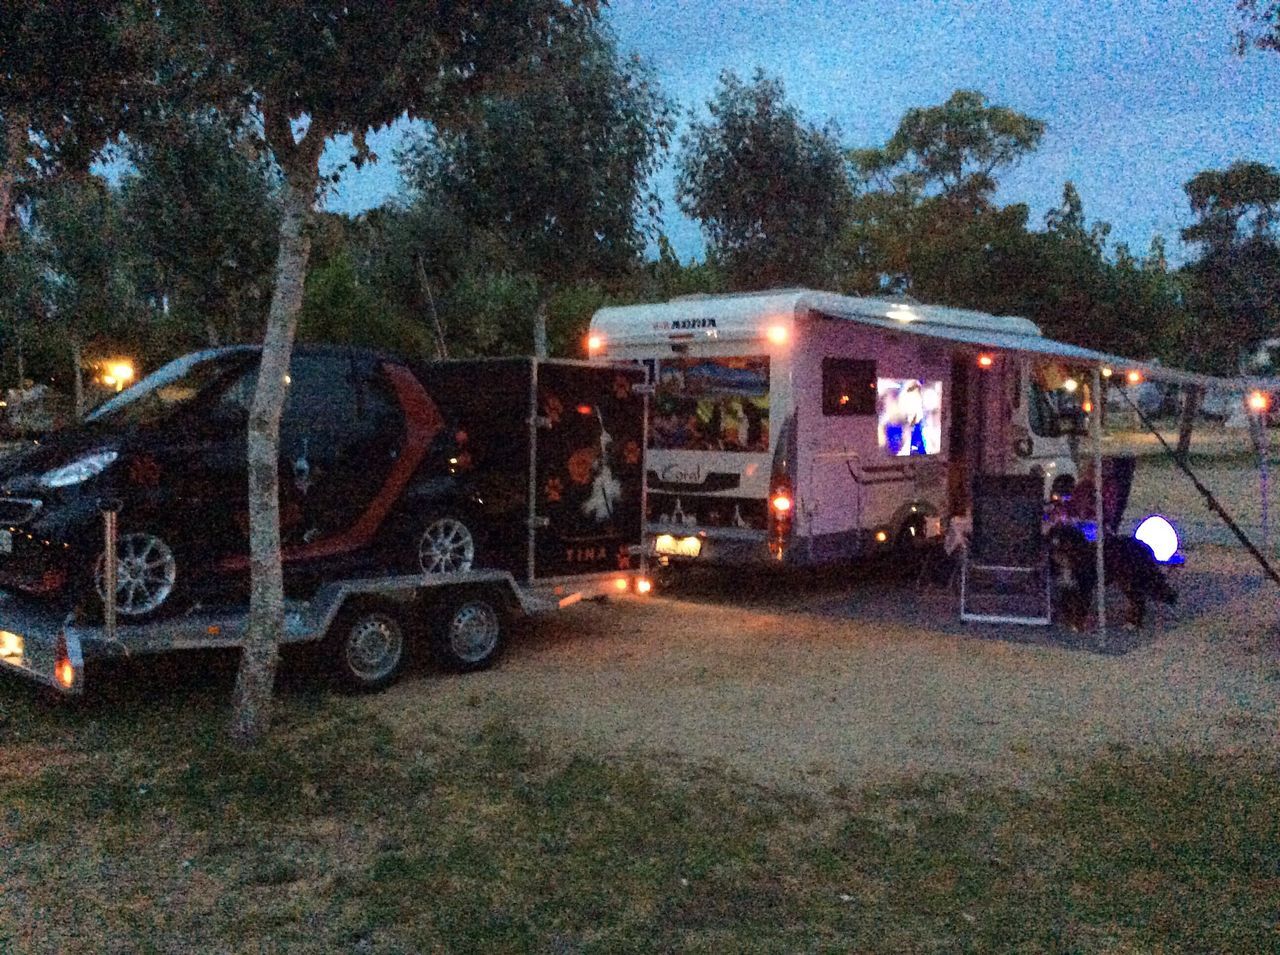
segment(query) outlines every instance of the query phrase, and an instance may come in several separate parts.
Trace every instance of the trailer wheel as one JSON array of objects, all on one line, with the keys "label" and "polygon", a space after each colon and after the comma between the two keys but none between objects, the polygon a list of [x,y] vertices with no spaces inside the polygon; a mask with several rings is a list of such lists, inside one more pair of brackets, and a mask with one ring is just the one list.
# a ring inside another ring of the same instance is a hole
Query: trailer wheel
[{"label": "trailer wheel", "polygon": [[329,652],[340,684],[346,689],[357,692],[366,692],[380,689],[392,683],[400,674],[408,654],[407,637],[398,610],[382,603],[360,603],[344,608],[332,625],[326,637]]},{"label": "trailer wheel", "polygon": [[448,597],[435,606],[432,621],[432,648],[441,665],[457,672],[469,672],[487,668],[496,661],[503,647],[508,617],[507,608],[492,591],[474,590]]}]

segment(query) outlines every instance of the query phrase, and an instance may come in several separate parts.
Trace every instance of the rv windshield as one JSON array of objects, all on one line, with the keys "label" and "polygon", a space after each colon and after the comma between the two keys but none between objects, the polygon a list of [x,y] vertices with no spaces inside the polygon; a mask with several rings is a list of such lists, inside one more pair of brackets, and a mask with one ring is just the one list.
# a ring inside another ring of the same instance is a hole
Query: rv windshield
[{"label": "rv windshield", "polygon": [[649,444],[651,448],[667,450],[700,450],[728,452],[766,452],[769,448],[769,358],[765,356],[743,357],[691,357],[659,360],[655,368],[656,387],[651,409]]}]

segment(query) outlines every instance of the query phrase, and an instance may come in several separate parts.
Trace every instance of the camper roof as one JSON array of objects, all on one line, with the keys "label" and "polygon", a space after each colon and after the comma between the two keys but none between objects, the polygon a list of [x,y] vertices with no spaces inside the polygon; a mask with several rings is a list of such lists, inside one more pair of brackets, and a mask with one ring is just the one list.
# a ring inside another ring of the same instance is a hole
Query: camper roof
[{"label": "camper roof", "polygon": [[888,322],[894,327],[917,324],[922,327],[979,330],[1026,336],[1040,336],[1039,328],[1027,319],[989,314],[972,310],[926,305],[903,299],[847,296],[801,288],[748,293],[682,296],[663,303],[601,308],[594,316],[591,328],[613,343],[639,343],[656,339],[665,341],[672,332],[710,328],[699,323],[714,320],[717,338],[756,337],[769,321],[787,320],[801,312],[815,312],[833,317],[872,324]]},{"label": "camper roof", "polygon": [[704,335],[721,339],[757,337],[770,321],[786,321],[795,315],[807,312],[981,348],[1023,353],[1085,364],[1140,371],[1145,379],[1221,388],[1257,387],[1280,391],[1280,379],[1255,377],[1219,378],[1114,355],[1044,337],[1037,325],[1027,319],[943,306],[925,305],[905,299],[848,296],[802,288],[792,288],[750,293],[682,296],[663,303],[608,307],[596,311],[591,323],[592,331],[611,345],[643,344]]}]

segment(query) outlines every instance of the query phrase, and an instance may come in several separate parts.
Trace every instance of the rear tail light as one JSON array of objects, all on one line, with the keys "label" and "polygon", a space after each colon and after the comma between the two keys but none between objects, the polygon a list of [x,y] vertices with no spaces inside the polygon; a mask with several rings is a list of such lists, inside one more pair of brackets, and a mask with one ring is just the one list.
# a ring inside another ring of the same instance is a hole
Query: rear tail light
[{"label": "rear tail light", "polygon": [[60,634],[56,645],[54,675],[57,682],[64,690],[70,690],[74,687],[76,680],[75,668],[69,654],[65,635]]},{"label": "rear tail light", "polygon": [[791,529],[794,509],[794,499],[789,480],[775,478],[769,498],[768,519],[769,526],[768,543],[771,556],[778,560],[783,559]]}]

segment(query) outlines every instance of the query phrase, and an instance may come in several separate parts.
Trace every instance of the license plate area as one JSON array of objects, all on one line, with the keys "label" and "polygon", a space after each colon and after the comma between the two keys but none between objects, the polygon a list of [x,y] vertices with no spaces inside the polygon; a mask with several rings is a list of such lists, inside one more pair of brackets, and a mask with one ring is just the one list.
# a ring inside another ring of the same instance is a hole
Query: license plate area
[{"label": "license plate area", "polygon": [[674,556],[695,558],[700,556],[702,544],[701,539],[695,536],[678,537],[668,534],[661,534],[655,540],[655,552],[661,556]]}]

